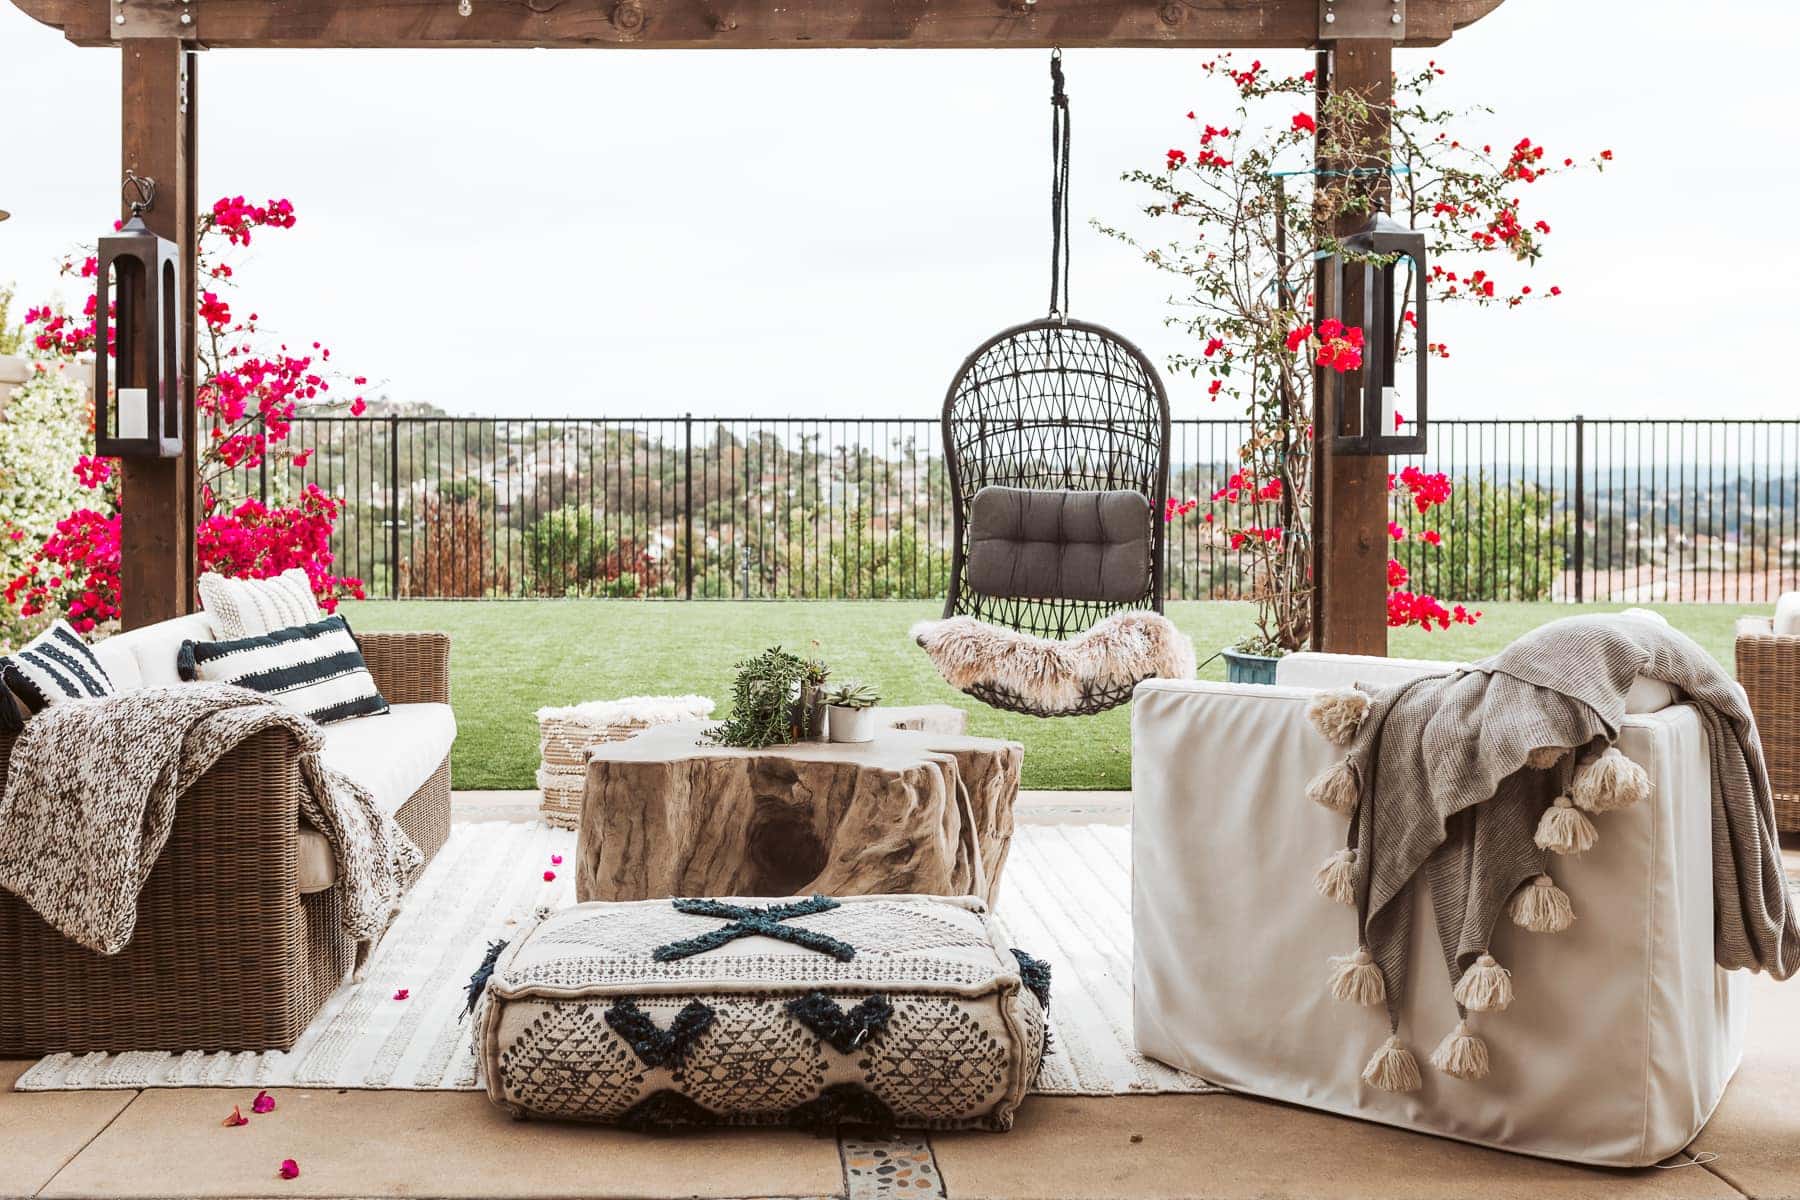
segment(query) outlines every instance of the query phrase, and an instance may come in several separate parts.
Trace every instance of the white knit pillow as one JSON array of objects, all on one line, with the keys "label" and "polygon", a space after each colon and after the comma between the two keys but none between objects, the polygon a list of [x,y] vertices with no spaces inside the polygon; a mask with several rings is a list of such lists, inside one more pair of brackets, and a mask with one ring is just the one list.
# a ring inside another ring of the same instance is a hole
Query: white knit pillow
[{"label": "white knit pillow", "polygon": [[227,639],[265,635],[278,630],[315,623],[325,616],[318,604],[305,571],[300,568],[292,568],[276,576],[263,579],[235,579],[213,573],[202,574],[198,582],[202,608],[213,618],[217,637]]}]

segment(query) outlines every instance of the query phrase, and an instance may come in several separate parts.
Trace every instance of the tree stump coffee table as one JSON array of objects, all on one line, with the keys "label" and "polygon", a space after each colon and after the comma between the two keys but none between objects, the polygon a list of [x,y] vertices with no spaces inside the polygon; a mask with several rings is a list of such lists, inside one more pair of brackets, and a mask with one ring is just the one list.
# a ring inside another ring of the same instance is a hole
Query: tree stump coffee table
[{"label": "tree stump coffee table", "polygon": [[872,742],[855,744],[805,742],[754,750],[720,747],[703,739],[708,723],[695,721],[656,726],[626,740],[591,749],[576,854],[576,892],[579,902],[702,896],[846,895],[900,893],[980,896],[993,904],[1008,851],[1023,753],[1019,743],[926,731],[882,730]]}]

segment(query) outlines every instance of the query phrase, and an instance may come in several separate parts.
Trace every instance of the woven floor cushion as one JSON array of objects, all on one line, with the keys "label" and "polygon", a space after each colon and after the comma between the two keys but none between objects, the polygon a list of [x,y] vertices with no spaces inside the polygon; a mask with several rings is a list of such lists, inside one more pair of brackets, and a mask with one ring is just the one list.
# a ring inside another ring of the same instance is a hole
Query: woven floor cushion
[{"label": "woven floor cushion", "polygon": [[541,794],[540,811],[549,825],[570,830],[578,826],[585,781],[586,748],[591,745],[624,740],[653,725],[709,717],[715,706],[714,701],[697,695],[677,696],[633,696],[611,701],[592,701],[570,706],[540,708],[536,714],[539,722],[541,761],[536,780]]},{"label": "woven floor cushion", "polygon": [[472,983],[482,1073],[490,1098],[516,1115],[585,1120],[645,1129],[714,1124],[1006,1129],[1042,1063],[1050,968],[1009,947],[978,899],[889,895],[791,900],[666,900],[580,904],[545,917],[497,951]]}]

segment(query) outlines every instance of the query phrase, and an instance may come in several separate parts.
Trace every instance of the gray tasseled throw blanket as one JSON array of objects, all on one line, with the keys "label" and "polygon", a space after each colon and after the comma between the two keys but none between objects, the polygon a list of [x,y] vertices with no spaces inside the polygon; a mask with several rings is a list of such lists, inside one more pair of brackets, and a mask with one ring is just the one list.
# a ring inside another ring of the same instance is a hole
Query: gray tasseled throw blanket
[{"label": "gray tasseled throw blanket", "polygon": [[418,848],[362,787],[320,761],[323,732],[312,721],[263,694],[224,684],[186,684],[50,706],[27,722],[12,751],[4,795],[0,799],[0,887],[14,893],[70,940],[102,954],[116,954],[129,943],[135,927],[138,897],[169,837],[180,795],[209,768],[252,734],[271,727],[291,730],[299,745],[303,783],[300,816],[325,836],[333,847],[344,892],[344,930],[367,945],[388,923],[407,876],[423,859]]},{"label": "gray tasseled throw blanket", "polygon": [[[1319,890],[1358,907],[1361,949],[1335,962],[1330,987],[1340,999],[1387,1005],[1392,1030],[1398,1032],[1414,892],[1422,876],[1428,889],[1460,1014],[1504,1008],[1513,995],[1510,974],[1486,952],[1502,912],[1527,928],[1552,932],[1568,926],[1571,903],[1547,875],[1548,852],[1581,853],[1598,835],[1589,815],[1647,798],[1650,783],[1643,770],[1609,745],[1617,739],[1631,685],[1640,674],[1678,688],[1705,724],[1711,756],[1716,962],[1725,969],[1752,968],[1785,980],[1800,968],[1800,921],[1787,892],[1764,759],[1743,690],[1696,643],[1650,617],[1579,616],[1548,624],[1468,669],[1400,684],[1369,697],[1353,692],[1325,693],[1314,702],[1312,717],[1327,736],[1347,747],[1347,757],[1312,782],[1308,795],[1351,816],[1349,847],[1319,870]],[[1464,1079],[1486,1075],[1487,1048],[1461,1025],[1432,1056],[1432,1065]],[[1370,1084],[1404,1092],[1418,1086],[1418,1067],[1396,1037],[1388,1039],[1364,1072]]]}]

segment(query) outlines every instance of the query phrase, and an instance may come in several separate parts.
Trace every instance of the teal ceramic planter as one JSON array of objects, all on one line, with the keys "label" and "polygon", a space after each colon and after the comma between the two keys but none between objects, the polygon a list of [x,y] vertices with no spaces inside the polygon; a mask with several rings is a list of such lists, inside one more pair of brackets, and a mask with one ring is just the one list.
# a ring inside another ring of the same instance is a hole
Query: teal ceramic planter
[{"label": "teal ceramic planter", "polygon": [[1278,658],[1244,653],[1233,649],[1226,649],[1221,652],[1227,664],[1228,682],[1235,684],[1256,684],[1271,685],[1275,683]]}]

